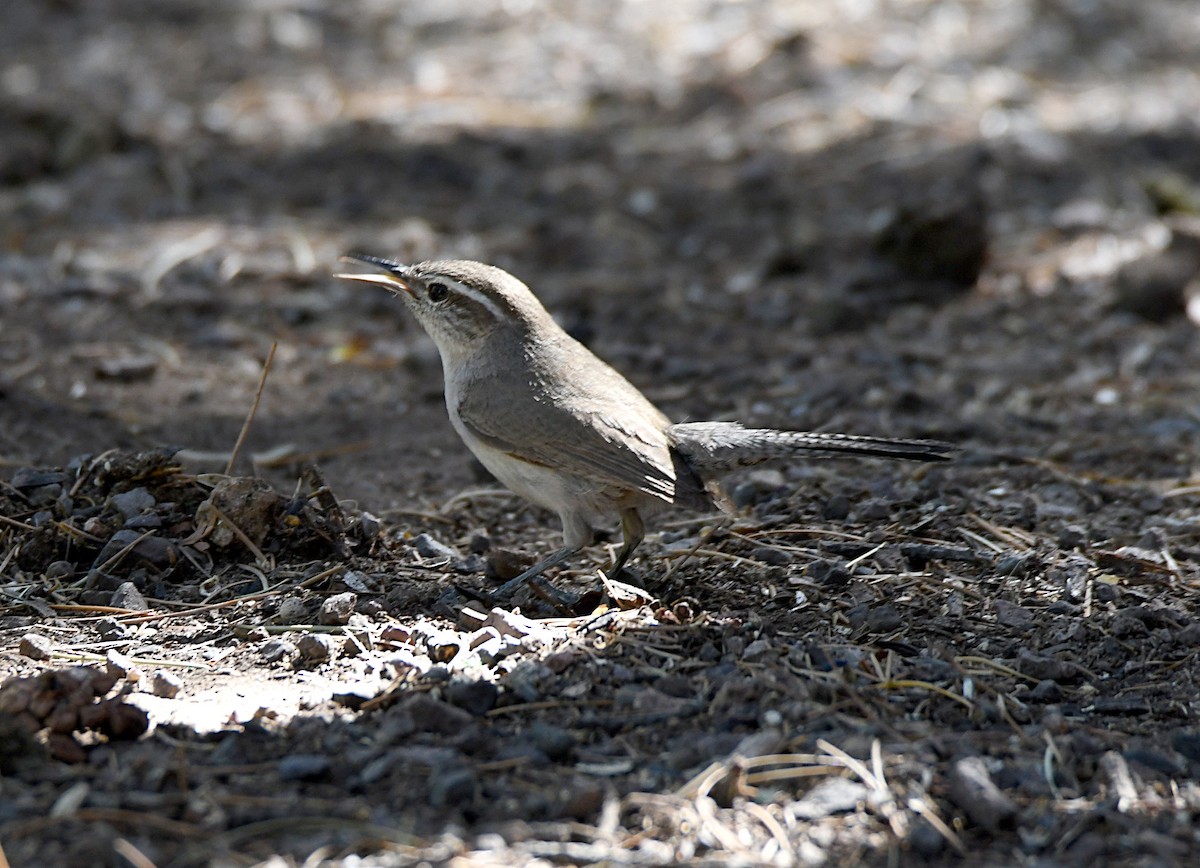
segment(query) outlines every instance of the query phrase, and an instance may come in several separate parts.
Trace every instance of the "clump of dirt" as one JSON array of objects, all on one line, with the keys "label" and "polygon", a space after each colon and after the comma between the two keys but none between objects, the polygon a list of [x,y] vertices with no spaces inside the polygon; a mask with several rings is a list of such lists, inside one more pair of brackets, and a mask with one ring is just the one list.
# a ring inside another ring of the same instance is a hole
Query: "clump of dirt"
[{"label": "clump of dirt", "polygon": [[263,562],[268,558],[348,557],[354,541],[347,538],[346,517],[314,471],[292,497],[282,494],[261,479],[189,474],[173,460],[175,449],[144,452],[110,451],[97,456],[82,456],[61,468],[19,468],[0,489],[10,530],[17,534],[14,580],[30,602],[48,597],[60,602],[109,605],[114,591],[131,584],[137,592],[163,599],[196,599],[199,584],[241,563]]}]

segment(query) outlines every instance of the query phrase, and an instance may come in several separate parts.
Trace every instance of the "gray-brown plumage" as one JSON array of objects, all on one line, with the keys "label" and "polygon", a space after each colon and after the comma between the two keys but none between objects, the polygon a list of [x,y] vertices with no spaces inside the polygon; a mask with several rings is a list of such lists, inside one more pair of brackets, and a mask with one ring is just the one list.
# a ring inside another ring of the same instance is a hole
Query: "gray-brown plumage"
[{"label": "gray-brown plumage", "polygon": [[446,401],[451,423],[480,462],[511,490],[560,514],[565,547],[509,584],[524,582],[593,542],[594,529],[619,514],[625,540],[612,568],[615,575],[644,536],[643,516],[669,506],[707,511],[721,502],[716,473],[772,459],[850,454],[927,461],[946,461],[955,449],[945,443],[747,428],[728,422],[671,423],[635,386],[560,328],[524,283],[499,268],[471,261],[426,262],[411,266],[357,253],[346,258],[377,266],[384,274],[345,274],[340,277],[383,285],[402,299],[436,343],[443,362]]}]

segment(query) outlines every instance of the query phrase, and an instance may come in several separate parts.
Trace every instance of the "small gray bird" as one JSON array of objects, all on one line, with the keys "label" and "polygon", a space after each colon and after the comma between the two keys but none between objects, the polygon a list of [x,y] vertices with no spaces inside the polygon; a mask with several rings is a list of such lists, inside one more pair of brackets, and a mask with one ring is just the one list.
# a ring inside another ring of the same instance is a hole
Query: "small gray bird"
[{"label": "small gray bird", "polygon": [[704,512],[725,505],[717,474],[772,459],[845,455],[924,461],[948,461],[956,449],[941,442],[746,428],[735,422],[673,423],[628,380],[568,334],[552,318],[525,284],[500,268],[472,261],[434,261],[409,266],[374,256],[350,254],[343,258],[376,266],[382,273],[336,275],[342,278],[381,285],[402,299],[436,344],[442,360],[446,402],[451,424],[478,460],[510,490],[560,515],[565,546],[504,586],[509,590],[553,567],[594,541],[594,529],[619,514],[624,540],[609,573],[615,576],[644,537],[643,517],[669,506]]}]

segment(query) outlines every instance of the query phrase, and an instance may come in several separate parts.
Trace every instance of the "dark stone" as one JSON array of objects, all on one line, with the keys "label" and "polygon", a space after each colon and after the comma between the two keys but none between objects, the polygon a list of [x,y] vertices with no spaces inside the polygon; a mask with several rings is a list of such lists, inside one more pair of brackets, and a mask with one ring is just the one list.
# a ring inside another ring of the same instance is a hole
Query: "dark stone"
[{"label": "dark stone", "polygon": [[491,682],[480,680],[454,680],[449,683],[444,691],[447,701],[453,705],[466,711],[477,717],[485,714],[495,707],[499,692],[497,686]]},{"label": "dark stone", "polygon": [[278,768],[278,774],[283,781],[309,781],[322,779],[327,777],[331,768],[331,762],[327,756],[314,754],[294,754],[281,759]]}]

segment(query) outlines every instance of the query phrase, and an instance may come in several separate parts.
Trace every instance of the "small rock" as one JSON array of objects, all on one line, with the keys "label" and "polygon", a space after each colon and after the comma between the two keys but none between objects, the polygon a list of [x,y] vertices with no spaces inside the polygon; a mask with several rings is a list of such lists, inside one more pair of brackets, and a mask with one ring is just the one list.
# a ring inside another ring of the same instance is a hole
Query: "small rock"
[{"label": "small rock", "polygon": [[1031,552],[1011,552],[999,558],[996,563],[995,572],[999,576],[1025,577],[1039,564],[1037,556]]},{"label": "small rock", "polygon": [[294,597],[285,597],[281,602],[273,620],[277,623],[287,625],[304,623],[308,616],[306,607],[300,600]]},{"label": "small rock", "polygon": [[374,584],[371,576],[363,572],[355,570],[347,570],[341,577],[342,582],[349,590],[359,594],[365,594],[372,593]]},{"label": "small rock", "polygon": [[568,817],[580,820],[587,820],[596,816],[604,804],[604,788],[598,783],[589,781],[572,787],[567,798],[563,802],[558,812],[560,816]]},{"label": "small rock", "polygon": [[35,468],[19,468],[12,476],[9,483],[12,487],[21,490],[33,489],[55,484],[60,484],[67,480],[67,474],[61,471],[47,470]]},{"label": "small rock", "polygon": [[1130,716],[1146,714],[1150,712],[1150,706],[1145,698],[1136,696],[1098,697],[1087,710],[1094,714],[1101,715],[1115,715]]},{"label": "small rock", "polygon": [[1019,652],[1016,662],[1016,668],[1023,674],[1041,680],[1050,680],[1060,683],[1075,683],[1081,680],[1084,674],[1080,667],[1072,663],[1046,655],[1037,654],[1023,647]]},{"label": "small rock", "polygon": [[376,539],[379,535],[381,528],[381,524],[379,518],[368,512],[364,512],[360,515],[359,522],[359,533],[362,539],[368,541]]},{"label": "small rock", "polygon": [[1194,731],[1179,731],[1172,736],[1171,745],[1173,749],[1192,762],[1200,764],[1200,732]]},{"label": "small rock", "polygon": [[151,683],[151,691],[156,696],[164,698],[175,698],[181,692],[183,685],[179,677],[173,673],[163,670],[159,670],[154,673]]},{"label": "small rock", "polygon": [[759,638],[747,645],[742,655],[742,660],[748,662],[757,662],[771,655],[774,651],[774,645],[769,639],[763,638]]},{"label": "small rock", "polygon": [[94,372],[98,379],[126,383],[143,381],[151,378],[157,369],[159,361],[155,356],[143,354],[113,359],[103,359],[96,364]]},{"label": "small rock", "polygon": [[455,549],[435,539],[427,533],[421,533],[413,540],[413,544],[417,551],[422,557],[430,559],[447,559],[453,561],[461,559],[462,555]]},{"label": "small rock", "polygon": [[858,510],[858,518],[863,521],[872,522],[886,521],[890,518],[892,510],[891,504],[884,500],[876,498],[873,498],[864,503]]},{"label": "small rock", "polygon": [[540,722],[535,722],[525,731],[525,736],[531,745],[541,752],[552,761],[561,762],[569,758],[576,745],[576,739],[570,731],[560,727]]},{"label": "small rock", "polygon": [[805,577],[812,581],[831,588],[842,587],[850,581],[850,574],[843,564],[835,561],[821,559],[814,561],[807,566],[804,571]]},{"label": "small rock", "polygon": [[778,548],[766,546],[761,546],[752,550],[750,553],[751,558],[762,563],[774,566],[783,566],[792,562],[793,556],[788,552]]},{"label": "small rock", "polygon": [[344,684],[334,688],[331,694],[332,701],[339,703],[353,710],[357,710],[366,702],[377,696],[379,692],[378,687],[374,682],[361,681],[351,684]]},{"label": "small rock", "polygon": [[39,634],[30,633],[21,638],[18,649],[20,654],[34,660],[45,660],[50,658],[53,648],[52,642],[46,637]]},{"label": "small rock", "polygon": [[127,528],[118,531],[110,537],[92,564],[94,570],[112,570],[123,565],[127,568],[139,559],[157,567],[165,567],[175,563],[178,557],[178,549],[172,541],[155,535],[147,535],[143,532]]},{"label": "small rock", "polygon": [[427,693],[417,693],[395,706],[393,714],[410,716],[417,731],[431,732],[445,735],[461,733],[465,729],[474,724],[474,718],[467,711],[434,698]]},{"label": "small rock", "polygon": [[435,807],[447,807],[463,805],[473,800],[476,788],[476,777],[470,769],[455,769],[433,774],[429,786],[429,801]]},{"label": "small rock", "polygon": [[1187,770],[1180,765],[1176,760],[1159,751],[1147,749],[1130,749],[1123,752],[1124,758],[1129,762],[1134,763],[1159,773],[1165,777],[1178,779],[1185,776]]},{"label": "small rock", "polygon": [[107,642],[120,640],[128,638],[129,634],[128,628],[123,624],[111,618],[104,618],[97,622],[96,627],[99,635],[102,640]]},{"label": "small rock", "polygon": [[359,613],[368,618],[375,618],[385,612],[386,608],[382,601],[375,599],[368,599],[363,601],[357,606]]},{"label": "small rock", "polygon": [[450,682],[445,691],[446,700],[456,707],[461,708],[475,716],[481,716],[495,707],[499,692],[497,686],[491,682],[480,680],[467,680],[457,679]]},{"label": "small rock", "polygon": [[1029,629],[1033,622],[1032,613],[1026,608],[1000,599],[992,601],[992,606],[997,618],[997,624],[1019,630]]},{"label": "small rock", "polygon": [[299,652],[297,647],[287,639],[275,638],[269,640],[262,645],[260,653],[264,660],[270,664],[295,657]]},{"label": "small rock", "polygon": [[1048,704],[1057,703],[1062,701],[1062,692],[1058,684],[1054,680],[1048,679],[1043,679],[1029,692],[1028,697],[1029,701],[1041,704]]},{"label": "small rock", "polygon": [[106,654],[106,672],[111,676],[117,678],[123,678],[131,682],[138,682],[142,676],[140,669],[125,655],[114,649],[110,649]]},{"label": "small rock", "polygon": [[957,760],[951,767],[948,793],[951,799],[977,825],[994,834],[1005,829],[1011,828],[1017,815],[1018,807],[992,780],[982,757],[972,756]]},{"label": "small rock", "polygon": [[60,560],[52,562],[46,566],[44,575],[47,579],[52,581],[59,580],[69,580],[75,573],[75,565],[69,561],[64,561]]},{"label": "small rock", "polygon": [[1145,636],[1149,634],[1149,629],[1143,621],[1124,613],[1118,613],[1111,619],[1109,627],[1111,633],[1114,637],[1125,639]]},{"label": "small rock", "polygon": [[866,626],[868,631],[874,633],[886,633],[899,629],[903,624],[903,620],[897,608],[890,603],[872,607],[866,616]]},{"label": "small rock", "polygon": [[1058,539],[1058,546],[1063,549],[1069,551],[1084,545],[1087,541],[1087,534],[1085,530],[1077,525],[1068,525],[1060,531]]},{"label": "small rock", "polygon": [[840,521],[844,520],[849,516],[851,509],[851,504],[849,498],[844,494],[839,493],[831,496],[826,503],[822,512],[823,518],[832,521]]},{"label": "small rock", "polygon": [[281,780],[290,781],[307,781],[318,780],[326,777],[330,771],[331,767],[330,760],[326,756],[315,754],[294,754],[283,758],[280,762],[278,768],[278,773]]},{"label": "small rock", "polygon": [[296,642],[296,648],[304,659],[316,662],[326,660],[332,655],[334,648],[334,640],[329,635],[320,633],[307,633],[300,636]]},{"label": "small rock", "polygon": [[344,625],[348,623],[357,603],[357,594],[350,592],[345,592],[328,597],[322,602],[318,617],[319,623],[326,625]]},{"label": "small rock", "polygon": [[814,786],[800,799],[790,806],[789,811],[796,820],[814,820],[823,819],[837,813],[843,813],[855,810],[859,803],[867,800],[868,792],[867,787],[858,782],[839,777],[832,777],[824,780]]},{"label": "small rock", "polygon": [[939,855],[944,848],[946,842],[944,836],[927,821],[920,818],[913,826],[908,836],[908,842],[914,852],[926,859],[930,859]]},{"label": "small rock", "polygon": [[121,515],[123,519],[128,520],[156,506],[156,498],[144,487],[139,487],[127,491],[112,495],[109,502]]},{"label": "small rock", "polygon": [[125,521],[124,525],[125,529],[141,530],[161,528],[163,524],[162,517],[156,513],[151,512],[134,516]]},{"label": "small rock", "polygon": [[110,604],[115,608],[137,611],[146,611],[149,607],[146,600],[134,583],[126,581],[120,584],[113,593]]}]

